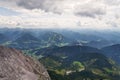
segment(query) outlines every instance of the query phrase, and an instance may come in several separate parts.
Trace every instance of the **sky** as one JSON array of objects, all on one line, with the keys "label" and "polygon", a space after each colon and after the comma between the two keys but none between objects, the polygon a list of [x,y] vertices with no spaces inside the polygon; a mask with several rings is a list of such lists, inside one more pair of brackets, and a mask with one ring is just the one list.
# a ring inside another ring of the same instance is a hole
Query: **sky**
[{"label": "sky", "polygon": [[56,28],[75,29],[91,29],[106,30],[110,30],[108,29],[115,30],[119,30],[120,28],[120,0],[0,0],[0,27],[19,28]]}]

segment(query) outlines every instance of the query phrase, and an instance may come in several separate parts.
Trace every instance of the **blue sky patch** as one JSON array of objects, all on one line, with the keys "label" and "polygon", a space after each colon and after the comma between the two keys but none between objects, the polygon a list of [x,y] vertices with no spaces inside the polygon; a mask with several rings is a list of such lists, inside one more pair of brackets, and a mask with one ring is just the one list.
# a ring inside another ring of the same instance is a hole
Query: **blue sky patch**
[{"label": "blue sky patch", "polygon": [[20,13],[12,10],[11,9],[3,8],[5,7],[0,7],[0,15],[5,16],[13,16],[21,14]]}]

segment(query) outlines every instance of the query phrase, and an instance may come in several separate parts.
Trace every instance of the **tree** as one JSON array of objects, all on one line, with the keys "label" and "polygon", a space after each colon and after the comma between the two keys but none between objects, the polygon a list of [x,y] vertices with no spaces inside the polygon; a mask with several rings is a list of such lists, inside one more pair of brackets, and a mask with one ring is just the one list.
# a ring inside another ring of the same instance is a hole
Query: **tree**
[{"label": "tree", "polygon": [[84,64],[83,66],[82,63],[78,61],[74,61],[72,65],[72,69],[76,71],[79,71],[84,68]]}]

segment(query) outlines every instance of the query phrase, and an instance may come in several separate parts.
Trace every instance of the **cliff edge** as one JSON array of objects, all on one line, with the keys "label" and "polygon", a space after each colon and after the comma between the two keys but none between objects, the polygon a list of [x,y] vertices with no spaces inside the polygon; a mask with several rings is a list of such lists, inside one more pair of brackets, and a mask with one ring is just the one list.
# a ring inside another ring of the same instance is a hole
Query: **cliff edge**
[{"label": "cliff edge", "polygon": [[50,78],[48,74],[46,69],[43,66],[43,65],[36,60],[35,60],[30,57],[26,56],[20,51],[12,48],[8,48],[1,46],[0,47],[0,80],[50,80]]}]

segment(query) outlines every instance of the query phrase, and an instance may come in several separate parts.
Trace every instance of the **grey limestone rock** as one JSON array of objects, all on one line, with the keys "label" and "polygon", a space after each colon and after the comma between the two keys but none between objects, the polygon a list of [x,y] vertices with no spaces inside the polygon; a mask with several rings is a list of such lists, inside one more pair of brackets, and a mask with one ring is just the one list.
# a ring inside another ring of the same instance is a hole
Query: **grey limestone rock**
[{"label": "grey limestone rock", "polygon": [[20,51],[12,48],[8,48],[1,46],[0,47],[0,80],[50,80],[50,78],[47,72],[47,71],[41,63],[39,63],[39,61],[32,59],[32,58],[25,55]]}]

